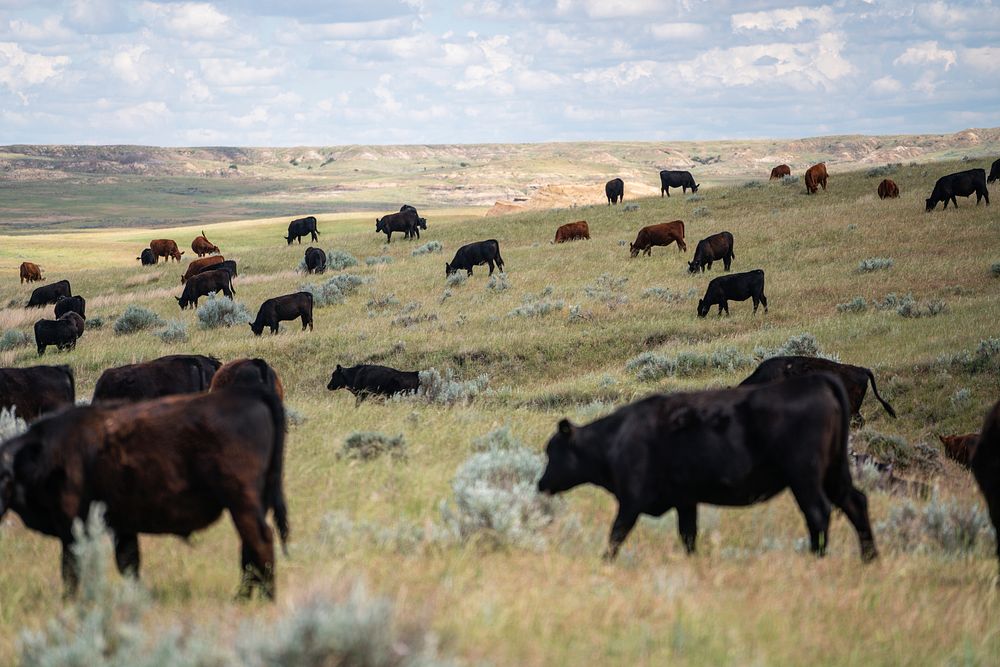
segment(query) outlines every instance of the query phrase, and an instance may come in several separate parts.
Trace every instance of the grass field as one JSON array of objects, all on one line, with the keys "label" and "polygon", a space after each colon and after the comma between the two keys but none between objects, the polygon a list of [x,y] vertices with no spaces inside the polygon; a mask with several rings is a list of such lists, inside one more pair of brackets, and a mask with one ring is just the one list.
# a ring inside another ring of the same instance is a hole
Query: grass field
[{"label": "grass field", "polygon": [[[864,406],[867,428],[941,450],[935,434],[976,431],[1000,387],[996,365],[975,373],[940,358],[971,349],[999,331],[1000,281],[990,267],[1000,260],[1000,208],[961,200],[959,209],[924,214],[923,201],[938,176],[969,166],[956,162],[898,168],[892,175],[903,195],[897,200],[877,200],[877,178],[831,170],[829,190],[806,197],[802,183],[705,188],[696,196],[640,200],[636,211],[601,206],[497,218],[473,217],[472,210],[429,211],[422,241],[385,244],[370,215],[318,214],[322,248],[347,250],[361,263],[344,271],[371,279],[341,304],[316,310],[314,333],[285,325],[279,335],[254,338],[247,327],[200,330],[194,312],[177,309],[183,263],[141,269],[135,259],[150,238],[175,238],[186,251],[198,228],[66,231],[0,237],[0,304],[25,302],[31,288],[17,283],[17,265],[26,259],[42,265],[48,282],[66,277],[105,326],[87,332],[73,352],[45,355],[44,363],[69,363],[76,369],[78,396],[88,398],[103,369],[172,353],[199,352],[227,359],[260,355],[275,367],[287,388],[286,404],[305,420],[290,429],[284,470],[293,534],[290,559],[278,558],[278,604],[234,605],[239,544],[228,520],[186,542],[143,537],[143,582],[155,600],[146,625],[229,635],[241,621],[276,619],[314,595],[359,580],[395,601],[400,623],[432,629],[444,652],[470,664],[940,664],[991,665],[1000,653],[1000,607],[991,535],[964,549],[907,549],[884,524],[899,505],[929,501],[871,491],[871,513],[882,558],[862,566],[853,532],[840,514],[834,517],[829,557],[818,561],[794,546],[807,532],[789,493],[751,509],[702,509],[698,556],[684,557],[673,516],[641,520],[614,565],[599,560],[615,508],[612,497],[590,486],[569,492],[553,524],[539,533],[545,545],[528,548],[481,538],[462,543],[379,539],[342,527],[367,522],[391,532],[436,525],[457,468],[471,455],[471,441],[502,425],[538,452],[564,415],[581,422],[651,392],[733,385],[751,371],[744,367],[641,382],[625,365],[642,352],[707,354],[731,347],[742,356],[810,332],[825,353],[874,369],[881,391],[901,416],[892,421],[870,396]],[[40,627],[61,609],[58,543],[27,531],[10,515],[0,531],[0,663],[13,662],[20,630]],[[627,244],[643,224],[684,219],[689,249],[708,234],[728,229],[736,237],[734,270],[765,269],[770,312],[751,316],[750,302],[730,303],[731,318],[695,317],[696,301],[721,267],[691,277],[677,248],[654,248],[652,258],[629,259]],[[236,298],[254,313],[263,299],[327,279],[294,273],[306,245],[284,245],[285,217],[203,225],[208,237],[240,265]],[[403,369],[452,368],[463,379],[489,374],[489,389],[466,405],[438,406],[411,399],[355,405],[352,395],[324,389],[333,366],[371,361]],[[461,243],[498,238],[507,267],[508,290],[488,290],[485,266],[462,285],[446,286],[443,266]],[[112,320],[134,302],[187,325],[188,342],[168,345],[149,332],[115,337]],[[408,457],[349,462],[336,456],[354,430],[404,435]],[[983,505],[970,475],[941,456],[941,471],[923,478],[937,487],[938,500],[966,508]],[[909,292],[918,303],[944,302],[944,313],[907,318],[890,309],[839,313],[836,306],[859,296],[870,302]],[[584,218],[593,240],[552,246],[556,226]],[[38,313],[11,306],[0,312],[0,328],[29,331]],[[3,366],[36,364],[33,345],[0,353]],[[521,305],[550,303],[550,313],[532,318],[509,314]],[[859,261],[874,257],[892,258],[892,268],[859,273]],[[444,253],[412,256],[412,249],[430,239],[442,242]],[[679,300],[642,296],[648,288],[669,289]],[[403,314],[428,317],[408,327],[398,320]],[[367,265],[364,258],[385,254],[392,263]]]}]

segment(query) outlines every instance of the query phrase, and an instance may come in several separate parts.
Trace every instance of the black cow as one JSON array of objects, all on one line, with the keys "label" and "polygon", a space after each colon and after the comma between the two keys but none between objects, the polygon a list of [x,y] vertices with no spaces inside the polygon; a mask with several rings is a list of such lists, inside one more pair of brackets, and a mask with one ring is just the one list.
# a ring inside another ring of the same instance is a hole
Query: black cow
[{"label": "black cow", "polygon": [[689,262],[689,273],[705,272],[706,268],[710,270],[714,261],[723,260],[725,272],[730,270],[732,260],[735,256],[733,235],[729,232],[725,231],[706,238],[698,242],[694,255],[693,261]]},{"label": "black cow", "polygon": [[684,194],[689,187],[695,194],[698,190],[701,184],[696,184],[690,172],[686,171],[680,171],[660,170],[661,190],[661,198],[665,192],[669,198],[669,187],[681,187]]},{"label": "black cow", "polygon": [[1000,402],[997,402],[986,416],[982,427],[978,444],[973,453],[970,467],[985,499],[997,541],[997,558],[1000,563]]},{"label": "black cow", "polygon": [[320,248],[310,247],[305,251],[304,259],[307,270],[307,273],[312,273],[321,274],[325,272],[326,268],[326,252]]},{"label": "black cow", "polygon": [[997,159],[992,163],[988,178],[987,179],[987,183],[991,184],[999,179],[1000,179],[1000,159]]},{"label": "black cow", "polygon": [[843,510],[858,534],[864,561],[878,556],[868,515],[866,495],[853,486],[848,455],[849,404],[842,384],[835,376],[825,374],[800,377],[760,386],[650,396],[583,427],[563,419],[546,447],[548,462],[538,485],[539,492],[556,494],[589,482],[607,489],[619,502],[605,558],[613,559],[641,513],[657,517],[676,507],[680,535],[688,554],[695,551],[697,531],[697,504],[744,506],[762,502],[790,487],[807,523],[812,551],[822,556],[827,546],[831,503]]},{"label": "black cow", "polygon": [[317,219],[313,216],[309,216],[302,218],[296,219],[291,222],[288,227],[288,235],[284,237],[289,246],[296,238],[301,245],[301,238],[310,234],[312,242],[318,241],[319,232],[317,228]]},{"label": "black cow", "polygon": [[763,303],[766,314],[768,311],[768,305],[764,290],[764,272],[760,268],[752,271],[717,277],[711,280],[703,298],[699,300],[697,312],[699,317],[705,317],[713,304],[719,306],[719,316],[724,311],[729,316],[728,300],[743,301],[749,298],[753,298],[753,313],[756,314],[759,304]]},{"label": "black cow", "polygon": [[193,276],[205,273],[209,271],[225,271],[229,272],[232,278],[237,277],[237,263],[233,260],[225,260],[214,264],[204,265],[195,269],[191,275]]},{"label": "black cow", "polygon": [[232,285],[232,275],[227,269],[213,269],[196,274],[186,281],[181,297],[175,297],[181,310],[191,307],[197,308],[200,297],[222,291],[225,296],[232,299],[235,291]]},{"label": "black cow", "polygon": [[46,320],[42,319],[36,322],[34,326],[34,333],[38,356],[43,355],[48,346],[55,345],[59,351],[75,349],[76,342],[79,337],[77,323],[69,319]]},{"label": "black cow", "polygon": [[68,312],[76,312],[82,317],[86,317],[85,311],[86,309],[86,300],[80,295],[69,297],[61,297],[55,304],[54,312],[57,319]]},{"label": "black cow", "polygon": [[216,522],[227,510],[242,542],[240,597],[250,597],[256,587],[268,598],[274,597],[274,539],[265,517],[271,511],[283,546],[289,531],[282,476],[286,417],[281,401],[268,389],[239,387],[197,396],[175,396],[138,403],[73,407],[33,423],[27,432],[6,442],[0,449],[0,519],[9,508],[18,514],[27,528],[62,541],[62,572],[66,593],[75,594],[80,579],[74,544],[73,522],[87,519],[95,502],[106,506],[104,519],[113,537],[116,565],[123,574],[138,575],[140,566],[139,534],[171,534],[185,537]]},{"label": "black cow", "polygon": [[71,287],[68,280],[60,280],[60,281],[34,289],[26,305],[27,308],[36,307],[41,307],[48,305],[55,304],[60,298],[72,296]]},{"label": "black cow", "polygon": [[624,190],[624,181],[620,178],[616,178],[606,182],[605,191],[608,201],[608,205],[619,203],[623,202]]},{"label": "black cow", "polygon": [[897,416],[892,406],[878,394],[874,375],[870,369],[816,357],[796,356],[778,356],[763,361],[751,375],[742,381],[740,385],[762,384],[782,379],[821,372],[826,372],[838,376],[844,385],[848,395],[853,415],[860,418],[860,409],[870,381],[873,393],[886,411],[893,419]]},{"label": "black cow", "polygon": [[221,365],[217,359],[201,355],[169,355],[146,362],[107,369],[102,373],[95,386],[93,401],[121,399],[131,401],[151,399],[171,395],[202,392],[208,390],[214,375]]},{"label": "black cow", "polygon": [[356,396],[356,408],[369,394],[389,396],[403,392],[415,392],[419,385],[419,377],[417,371],[400,371],[389,367],[377,365],[361,365],[345,368],[338,364],[327,386],[327,390],[335,390],[345,388]]},{"label": "black cow", "polygon": [[385,233],[387,237],[387,243],[391,243],[391,236],[393,232],[404,232],[404,238],[410,239],[415,238],[419,239],[419,228],[421,219],[418,215],[416,209],[408,205],[404,205],[398,213],[393,213],[376,219],[376,233]]},{"label": "black cow", "polygon": [[473,276],[473,265],[489,264],[489,274],[492,275],[494,271],[494,264],[504,273],[504,263],[500,253],[498,240],[493,239],[464,245],[458,249],[451,263],[446,263],[446,276],[456,272],[462,269],[466,270],[469,276]]},{"label": "black cow", "polygon": [[158,258],[151,248],[146,248],[142,250],[140,257],[135,258],[141,262],[141,266],[155,265],[157,264]]},{"label": "black cow", "polygon": [[29,422],[40,415],[75,403],[75,381],[73,369],[65,364],[57,366],[37,366],[25,368],[0,368],[0,408],[15,407],[15,415]]},{"label": "black cow", "polygon": [[261,304],[255,320],[249,326],[255,335],[260,336],[265,326],[269,327],[272,334],[277,333],[279,329],[279,322],[293,320],[301,317],[303,331],[308,327],[311,332],[313,328],[313,294],[304,291],[268,299]]},{"label": "black cow", "polygon": [[926,201],[926,212],[934,210],[938,202],[944,202],[944,210],[950,201],[957,208],[956,196],[968,197],[975,193],[977,197],[977,206],[983,198],[989,206],[989,196],[986,184],[986,171],[980,168],[968,170],[947,175],[938,179],[930,196]]},{"label": "black cow", "polygon": [[74,311],[68,311],[56,319],[71,322],[76,329],[78,339],[84,335],[86,326],[85,319],[76,312]]},{"label": "black cow", "polygon": [[[413,212],[416,216],[416,220],[414,230],[419,239],[419,229],[427,230],[427,223],[425,218],[418,216],[416,208],[407,204],[403,204],[400,209],[400,213],[408,210]],[[406,238],[407,234],[404,234],[404,238]]]}]

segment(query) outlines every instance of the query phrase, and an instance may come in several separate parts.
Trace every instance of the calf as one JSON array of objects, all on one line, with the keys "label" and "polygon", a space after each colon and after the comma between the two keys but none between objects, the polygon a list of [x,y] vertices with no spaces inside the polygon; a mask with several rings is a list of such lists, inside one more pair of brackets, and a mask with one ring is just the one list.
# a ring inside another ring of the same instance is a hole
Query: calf
[{"label": "calf", "polygon": [[945,210],[950,200],[957,209],[957,196],[968,197],[976,193],[978,205],[983,198],[989,206],[989,195],[986,183],[986,171],[980,168],[949,174],[938,179],[930,196],[925,203],[927,212],[933,211],[937,204],[943,201]]},{"label": "calf", "polygon": [[777,380],[822,372],[830,373],[839,377],[847,392],[853,415],[860,419],[860,409],[870,382],[875,397],[891,417],[896,418],[896,413],[890,404],[878,394],[874,373],[868,368],[841,363],[817,357],[795,356],[777,356],[763,361],[752,374],[743,381],[741,385],[763,384]]},{"label": "calf", "polygon": [[75,381],[73,369],[65,364],[57,366],[37,366],[25,368],[0,368],[0,408],[15,408],[15,414],[29,422],[41,415],[75,403]]},{"label": "calf", "polygon": [[770,173],[769,180],[783,179],[786,176],[790,176],[791,174],[790,166],[786,164],[782,164],[772,168]]},{"label": "calf", "polygon": [[1000,179],[1000,159],[997,159],[992,163],[988,178],[987,179],[987,183],[991,184],[999,179]]},{"label": "calf", "polygon": [[68,280],[61,280],[54,283],[34,289],[26,305],[27,308],[40,307],[57,303],[60,298],[72,296],[71,286]]},{"label": "calf", "polygon": [[185,272],[181,277],[181,284],[184,284],[189,278],[227,260],[221,255],[215,255],[192,261],[188,266]]},{"label": "calf", "polygon": [[579,221],[565,224],[557,228],[554,243],[561,243],[577,239],[584,240],[590,240],[589,228],[586,221]]},{"label": "calf", "polygon": [[220,252],[219,248],[215,245],[208,241],[203,231],[202,231],[200,236],[195,237],[191,245],[192,249],[198,256],[200,258],[204,256]]},{"label": "calf", "polygon": [[661,183],[661,199],[664,193],[669,197],[669,187],[682,187],[682,192],[686,194],[686,191],[689,187],[693,193],[697,193],[700,184],[696,184],[690,172],[686,171],[679,171],[663,170],[659,172]]},{"label": "calf", "polygon": [[807,523],[812,551],[822,556],[827,546],[831,504],[844,511],[858,535],[863,560],[875,559],[877,552],[869,521],[866,495],[853,486],[848,455],[849,408],[845,391],[837,377],[825,374],[795,378],[760,386],[650,396],[582,427],[563,419],[546,446],[547,465],[537,487],[541,493],[556,494],[589,482],[608,490],[619,502],[605,557],[613,560],[641,514],[659,516],[676,507],[680,536],[689,555],[696,549],[698,503],[742,507],[765,501],[789,487]]},{"label": "calf", "polygon": [[276,394],[280,400],[284,400],[284,390],[280,379],[272,367],[264,360],[259,358],[251,359],[244,358],[225,363],[212,377],[210,391],[215,391],[234,386],[260,386],[265,387]]},{"label": "calf", "polygon": [[296,238],[300,245],[303,236],[310,235],[312,241],[318,241],[319,232],[317,228],[317,219],[313,216],[307,216],[307,217],[296,219],[290,222],[288,228],[288,234],[284,237],[290,246]]},{"label": "calf", "polygon": [[75,312],[85,319],[86,301],[81,295],[68,297],[62,297],[55,303],[54,314],[57,319],[68,312]]},{"label": "calf", "polygon": [[159,257],[163,257],[167,261],[172,258],[179,263],[184,252],[180,251],[175,241],[168,239],[155,239],[150,242],[150,248],[158,260]]},{"label": "calf", "polygon": [[142,266],[148,266],[157,264],[158,259],[154,252],[149,248],[144,248],[139,256],[135,260],[140,261]]},{"label": "calf", "polygon": [[990,411],[985,418],[978,444],[972,456],[971,467],[975,478],[986,501],[997,540],[997,556],[1000,563],[1000,401]]},{"label": "calf", "polygon": [[376,233],[385,233],[387,237],[387,243],[391,243],[391,236],[393,232],[404,232],[404,238],[419,238],[419,217],[417,214],[416,209],[408,205],[404,205],[400,212],[389,214],[376,219]]},{"label": "calf", "polygon": [[620,178],[616,178],[606,182],[605,191],[608,201],[608,205],[619,203],[623,202],[624,190],[624,181]]},{"label": "calf", "polygon": [[74,349],[79,335],[76,323],[69,319],[47,320],[43,319],[37,321],[34,326],[34,333],[38,356],[43,355],[48,346],[55,345],[59,351]]},{"label": "calf", "polygon": [[725,271],[729,271],[732,260],[735,256],[733,249],[734,241],[732,234],[728,230],[713,235],[698,242],[694,255],[693,261],[689,262],[689,273],[704,272],[706,268],[710,270],[714,261],[723,260]]},{"label": "calf", "polygon": [[93,402],[115,400],[138,401],[172,395],[203,392],[208,390],[215,374],[221,365],[217,359],[201,355],[169,355],[146,362],[107,369],[100,376],[95,386],[93,397]]},{"label": "calf", "polygon": [[377,395],[388,396],[405,392],[415,392],[419,385],[419,376],[417,371],[401,371],[388,367],[377,365],[361,365],[345,368],[338,364],[332,374],[331,379],[327,386],[330,391],[345,388],[356,396],[356,408],[368,395]]},{"label": "calf", "polygon": [[899,190],[897,185],[892,179],[884,179],[879,185],[877,189],[877,193],[880,199],[893,198],[899,198]]},{"label": "calf", "polygon": [[979,433],[970,433],[964,435],[938,436],[944,447],[947,456],[961,465],[967,468],[969,467],[979,439]]},{"label": "calf", "polygon": [[208,270],[193,276],[184,284],[184,288],[180,297],[175,297],[181,310],[191,307],[196,308],[200,297],[222,291],[225,296],[232,299],[235,292],[232,286],[232,274],[227,270],[220,269],[216,270]]},{"label": "calf", "polygon": [[58,320],[71,322],[75,328],[77,333],[77,339],[83,336],[86,327],[84,318],[78,313],[74,311],[69,311],[56,318]]},{"label": "calf", "polygon": [[103,518],[113,536],[116,563],[120,572],[138,577],[140,565],[139,534],[171,534],[186,537],[213,524],[227,510],[242,542],[239,597],[249,598],[257,587],[265,597],[274,598],[274,543],[265,515],[271,512],[283,546],[290,532],[282,481],[286,416],[280,400],[266,389],[239,387],[197,396],[176,396],[129,404],[73,407],[34,423],[27,432],[0,446],[0,518],[9,508],[19,515],[27,528],[62,541],[62,575],[67,593],[75,593],[80,576],[74,546],[74,521],[86,521],[95,502],[107,508]]},{"label": "calf", "polygon": [[697,313],[699,317],[705,317],[712,305],[718,305],[720,317],[723,311],[729,316],[728,300],[743,301],[749,298],[753,298],[753,314],[755,315],[761,302],[764,306],[764,312],[768,313],[768,305],[764,290],[764,270],[757,269],[752,271],[714,278],[708,285],[705,295],[698,303]]},{"label": "calf", "polygon": [[635,242],[630,244],[630,257],[636,258],[640,252],[644,252],[647,256],[651,256],[651,247],[656,246],[667,246],[671,243],[676,241],[679,252],[686,252],[687,247],[684,240],[685,230],[683,221],[677,220],[669,222],[660,223],[644,227],[639,230]]},{"label": "calf", "polygon": [[37,264],[30,262],[22,262],[19,269],[20,275],[20,280],[21,284],[27,282],[29,283],[43,280],[41,273],[41,269]]},{"label": "calf", "polygon": [[504,273],[504,262],[500,254],[499,244],[496,239],[471,243],[463,246],[458,249],[452,261],[446,264],[446,276],[463,269],[467,271],[467,275],[473,276],[473,266],[477,265],[488,264],[489,268],[489,275],[493,274],[495,265]]},{"label": "calf", "polygon": [[307,273],[323,274],[326,269],[326,252],[320,248],[310,247],[305,252],[304,260],[307,269]]},{"label": "calf", "polygon": [[807,190],[807,194],[814,194],[818,191],[818,187],[822,186],[824,192],[827,188],[828,175],[825,163],[819,163],[812,166],[806,171],[804,180]]},{"label": "calf", "polygon": [[254,321],[249,325],[254,334],[260,337],[266,325],[273,335],[279,331],[279,322],[294,320],[301,317],[303,331],[308,327],[311,332],[313,328],[313,295],[309,292],[299,292],[269,299],[263,302]]}]

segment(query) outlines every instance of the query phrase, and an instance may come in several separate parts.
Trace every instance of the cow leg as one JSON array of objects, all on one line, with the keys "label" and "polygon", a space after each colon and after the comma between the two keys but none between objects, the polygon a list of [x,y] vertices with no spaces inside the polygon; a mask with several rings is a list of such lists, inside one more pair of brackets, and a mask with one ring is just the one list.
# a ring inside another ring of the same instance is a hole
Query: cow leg
[{"label": "cow leg", "polygon": [[40,343],[38,343],[37,346],[37,355],[41,357],[44,353],[47,346]]},{"label": "cow leg", "polygon": [[130,576],[138,578],[140,566],[140,555],[137,535],[124,535],[114,534],[114,540],[115,556],[117,568],[122,575]]},{"label": "cow leg", "polygon": [[355,408],[359,407],[362,402],[366,399],[368,395],[366,391],[360,391],[355,394],[356,401],[355,404]]},{"label": "cow leg", "polygon": [[758,297],[753,295],[752,299],[753,305],[753,310],[752,314],[755,316],[760,302]]},{"label": "cow leg", "polygon": [[473,271],[471,267],[467,269],[467,276],[469,276],[469,277],[473,276]]},{"label": "cow leg", "polygon": [[678,523],[679,533],[683,542],[687,554],[694,554],[696,550],[697,524],[697,505],[677,507]]},{"label": "cow leg", "polygon": [[762,293],[760,297],[760,300],[764,306],[764,311],[766,315],[768,311],[768,305],[766,296]]},{"label": "cow leg", "polygon": [[825,555],[827,545],[829,524],[831,509],[830,502],[820,488],[818,483],[805,480],[792,487],[792,491],[798,505],[805,518],[810,537],[811,552],[821,557]]},{"label": "cow leg", "polygon": [[605,561],[613,561],[616,557],[622,544],[637,521],[640,511],[628,505],[619,504],[619,509],[612,527],[610,534],[608,547],[603,556]]},{"label": "cow leg", "polygon": [[489,268],[489,275],[492,276],[494,272],[494,267],[495,267],[494,263],[492,259],[491,259],[487,261]]},{"label": "cow leg", "polygon": [[834,504],[843,511],[855,529],[859,540],[862,560],[866,562],[876,559],[878,555],[870,523],[867,496],[859,490],[848,480],[849,487],[841,497],[833,497]]},{"label": "cow leg", "polygon": [[254,587],[259,587],[264,597],[273,601],[275,592],[274,575],[274,548],[272,531],[266,522],[262,508],[251,505],[236,507],[230,507],[230,513],[241,540],[241,580],[237,599],[248,600],[252,595]]}]

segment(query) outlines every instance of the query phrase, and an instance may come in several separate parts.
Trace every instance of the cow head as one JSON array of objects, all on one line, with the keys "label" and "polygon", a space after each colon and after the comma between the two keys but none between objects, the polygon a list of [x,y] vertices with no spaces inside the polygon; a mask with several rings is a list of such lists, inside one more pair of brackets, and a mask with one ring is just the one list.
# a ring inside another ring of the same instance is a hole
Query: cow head
[{"label": "cow head", "polygon": [[258,323],[258,321],[249,322],[249,326],[254,334],[254,335],[259,336],[261,335],[264,327],[263,323]]},{"label": "cow head", "polygon": [[586,454],[577,441],[578,435],[578,428],[565,418],[558,423],[557,431],[550,439],[546,447],[547,463],[544,471],[537,485],[538,492],[552,495],[566,491],[586,482],[594,481],[589,474],[591,466],[587,465]]},{"label": "cow head", "polygon": [[375,229],[377,233],[386,231],[386,224],[383,222],[384,218],[376,218],[376,227]]},{"label": "cow head", "polygon": [[452,274],[453,273],[457,272],[457,268],[453,268],[449,263],[446,263],[446,277]]},{"label": "cow head", "polygon": [[697,193],[700,186],[700,184],[693,184],[691,188],[693,193]]},{"label": "cow head", "polygon": [[332,374],[330,381],[327,386],[327,390],[335,390],[344,388],[349,386],[348,378],[342,366],[338,364]]},{"label": "cow head", "polygon": [[641,249],[631,242],[629,245],[630,249],[630,256],[633,258],[637,257]]},{"label": "cow head", "polygon": [[291,245],[294,237],[293,237],[290,232],[289,235],[284,237],[286,239],[287,245]]},{"label": "cow head", "polygon": [[183,297],[175,297],[178,303],[179,307],[183,310],[187,308],[191,303],[186,297],[182,296]]},{"label": "cow head", "polygon": [[936,206],[937,201],[933,198],[929,198],[925,200],[925,212],[929,212],[933,211]]},{"label": "cow head", "polygon": [[689,267],[689,273],[698,273],[700,266],[697,261],[688,261]]},{"label": "cow head", "polygon": [[419,216],[417,226],[421,229],[427,230],[427,223],[425,218]]},{"label": "cow head", "polygon": [[697,311],[698,317],[704,318],[708,313],[711,307],[711,304],[707,304],[704,299],[699,299]]}]

